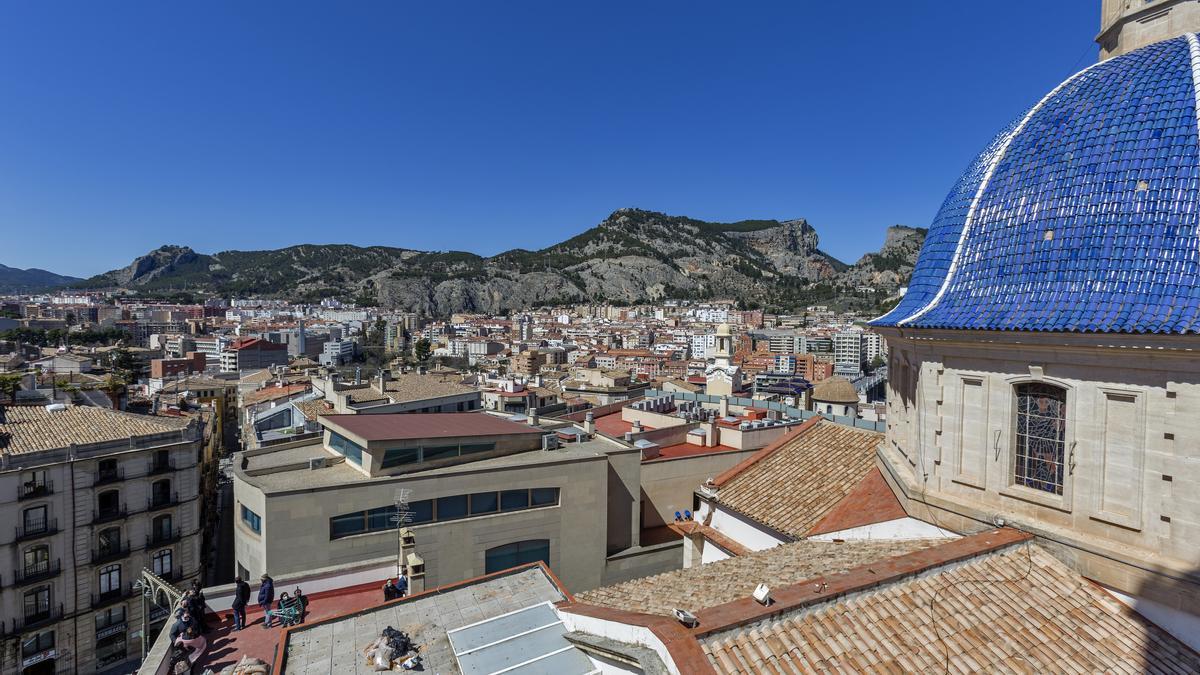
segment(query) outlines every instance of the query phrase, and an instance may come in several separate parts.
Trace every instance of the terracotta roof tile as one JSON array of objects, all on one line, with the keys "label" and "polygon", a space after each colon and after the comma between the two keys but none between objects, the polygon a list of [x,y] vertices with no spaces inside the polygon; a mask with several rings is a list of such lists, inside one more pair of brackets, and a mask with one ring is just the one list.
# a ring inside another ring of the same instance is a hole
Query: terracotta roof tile
[{"label": "terracotta roof tile", "polygon": [[875,449],[882,437],[879,433],[848,427],[821,419],[812,426],[805,426],[777,446],[765,448],[758,457],[752,457],[740,471],[721,477],[717,499],[721,503],[776,530],[798,537],[804,536],[860,483],[874,468]]},{"label": "terracotta roof tile", "polygon": [[844,571],[885,558],[896,556],[934,545],[938,541],[922,540],[894,541],[851,541],[840,543],[807,540],[787,544],[737,557],[599,588],[576,595],[579,602],[648,614],[669,615],[674,607],[694,611],[750,596],[757,584],[765,582],[773,587],[796,583],[821,575]]},{"label": "terracotta roof tile", "polygon": [[106,442],[181,430],[187,426],[187,420],[134,414],[87,406],[67,406],[65,410],[51,411],[42,406],[6,406],[0,424],[0,448],[4,453],[17,454],[62,448],[75,444],[79,445]]},{"label": "terracotta roof tile", "polygon": [[1200,655],[1128,609],[1035,544],[1028,543],[971,559],[966,563],[815,606],[802,608],[779,617],[702,637],[701,645],[718,673],[771,672],[784,663],[787,671],[916,672],[1200,672]]}]

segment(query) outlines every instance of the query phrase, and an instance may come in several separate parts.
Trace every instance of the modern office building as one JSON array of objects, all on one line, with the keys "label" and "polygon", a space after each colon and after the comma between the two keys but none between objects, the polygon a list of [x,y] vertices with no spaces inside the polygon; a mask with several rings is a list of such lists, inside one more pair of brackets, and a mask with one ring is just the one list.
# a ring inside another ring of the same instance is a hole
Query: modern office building
[{"label": "modern office building", "polygon": [[0,651],[0,671],[7,673],[95,672],[140,658],[142,627],[155,631],[166,618],[165,613],[143,617],[143,603],[132,587],[144,568],[179,586],[202,574],[198,460],[203,436],[198,422],[128,414],[99,408],[58,405],[0,407],[0,516],[10,527],[0,530],[0,614],[4,636],[13,638],[13,648]]}]

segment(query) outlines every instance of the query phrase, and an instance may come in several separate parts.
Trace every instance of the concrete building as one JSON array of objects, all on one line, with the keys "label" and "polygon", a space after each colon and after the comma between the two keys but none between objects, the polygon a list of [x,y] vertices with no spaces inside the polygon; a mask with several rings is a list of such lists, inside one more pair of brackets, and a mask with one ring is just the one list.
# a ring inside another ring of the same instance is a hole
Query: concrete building
[{"label": "concrete building", "polygon": [[221,372],[230,373],[236,373],[248,370],[256,370],[279,365],[286,366],[288,362],[288,349],[287,345],[267,341],[260,338],[242,338],[230,343],[228,347],[221,352]]},{"label": "concrete building", "polygon": [[357,343],[351,340],[338,340],[325,342],[318,361],[324,366],[331,367],[340,366],[350,362],[356,353]]},{"label": "concrete building", "polygon": [[[57,406],[0,408],[0,515],[15,528],[0,531],[0,546],[8,551],[0,557],[0,610],[6,634],[17,640],[0,654],[0,670],[6,673],[63,672],[92,672],[136,661],[141,655],[142,602],[132,586],[144,568],[179,586],[202,574],[198,457],[203,437],[197,422],[126,414],[96,407]],[[156,632],[166,618],[166,613],[145,617],[146,626]]]},{"label": "concrete building", "polygon": [[[320,443],[246,452],[235,463],[235,550],[237,571],[254,578],[265,571],[277,575],[398,554],[397,507],[411,538],[411,552],[404,561],[416,586],[427,587],[472,578],[511,565],[513,550],[521,562],[544,561],[572,588],[591,588],[628,575],[632,566],[648,565],[664,570],[677,563],[678,548],[638,550],[639,448],[602,438],[588,439],[576,429],[567,435],[485,413],[410,415],[328,415],[318,418],[324,433]],[[628,552],[610,561],[610,553]]]},{"label": "concrete building", "polygon": [[481,409],[481,395],[478,388],[461,383],[461,377],[422,373],[394,373],[383,370],[377,377],[357,382],[342,382],[337,380],[317,379],[313,382],[314,388],[323,392],[325,398],[339,414],[375,414],[394,413],[461,412]]}]

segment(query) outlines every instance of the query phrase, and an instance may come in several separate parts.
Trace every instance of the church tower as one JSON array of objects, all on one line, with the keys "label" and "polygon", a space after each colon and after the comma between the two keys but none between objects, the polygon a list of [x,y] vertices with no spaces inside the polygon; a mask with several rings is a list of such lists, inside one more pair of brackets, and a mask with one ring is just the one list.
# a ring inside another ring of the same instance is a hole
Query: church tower
[{"label": "church tower", "polygon": [[731,330],[729,324],[723,323],[718,327],[715,338],[714,359],[706,368],[706,393],[710,395],[723,396],[731,395],[742,388],[742,377],[740,368],[732,363],[733,350]]},{"label": "church tower", "polygon": [[1101,29],[1095,40],[1100,45],[1100,60],[1126,53],[1147,45],[1191,32],[1200,32],[1200,4],[1192,0],[1102,0]]}]

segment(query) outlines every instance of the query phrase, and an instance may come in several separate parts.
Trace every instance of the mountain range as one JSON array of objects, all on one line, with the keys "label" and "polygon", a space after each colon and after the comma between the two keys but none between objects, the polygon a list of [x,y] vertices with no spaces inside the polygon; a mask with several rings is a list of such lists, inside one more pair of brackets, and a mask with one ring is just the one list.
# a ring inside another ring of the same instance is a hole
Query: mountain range
[{"label": "mountain range", "polygon": [[0,264],[0,293],[25,293],[41,291],[68,285],[82,281],[80,278],[61,275],[38,268],[21,269],[10,267]]},{"label": "mountain range", "polygon": [[200,253],[183,246],[166,245],[134,260],[130,265],[73,284],[80,289],[118,289],[144,296],[258,296],[312,303],[328,296],[438,317],[455,312],[498,313],[544,305],[586,302],[632,303],[668,299],[736,298],[745,305],[785,311],[816,303],[863,309],[875,308],[907,281],[925,236],[925,229],[896,226],[889,228],[882,248],[849,265],[820,250],[817,231],[805,220],[750,220],[721,224],[637,209],[621,209],[582,234],[538,251],[515,249],[489,257],[461,251],[429,252],[394,247],[304,244],[276,250]]}]

